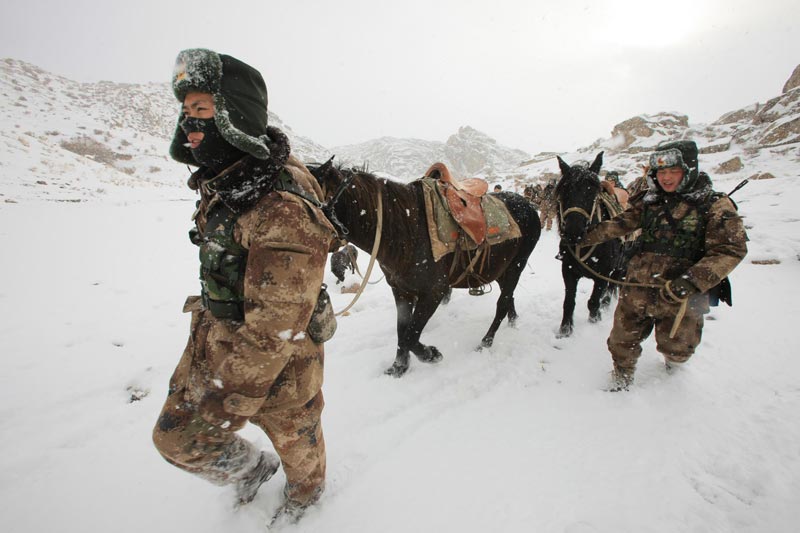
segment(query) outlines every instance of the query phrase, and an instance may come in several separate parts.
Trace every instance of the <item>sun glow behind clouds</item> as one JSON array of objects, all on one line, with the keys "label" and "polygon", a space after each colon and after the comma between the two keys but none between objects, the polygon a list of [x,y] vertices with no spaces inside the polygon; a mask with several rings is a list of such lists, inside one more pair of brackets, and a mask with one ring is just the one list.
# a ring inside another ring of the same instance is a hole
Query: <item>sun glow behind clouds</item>
[{"label": "sun glow behind clouds", "polygon": [[663,48],[683,43],[693,33],[701,27],[704,17],[702,4],[694,0],[671,0],[667,2],[656,2],[649,0],[617,0],[603,4],[602,23],[598,27],[601,39],[607,42],[628,47]]}]

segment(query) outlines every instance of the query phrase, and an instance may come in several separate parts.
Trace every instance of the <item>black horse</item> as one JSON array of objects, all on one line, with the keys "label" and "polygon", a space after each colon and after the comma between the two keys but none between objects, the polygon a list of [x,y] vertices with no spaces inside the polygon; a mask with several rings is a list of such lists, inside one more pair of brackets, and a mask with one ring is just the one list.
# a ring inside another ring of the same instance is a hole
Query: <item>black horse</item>
[{"label": "black horse", "polygon": [[555,193],[558,204],[558,225],[561,238],[558,257],[562,262],[562,276],[565,288],[562,320],[557,337],[567,337],[573,333],[574,325],[573,317],[577,287],[580,278],[587,277],[594,281],[593,290],[588,302],[590,323],[601,320],[601,309],[608,307],[615,286],[609,286],[609,282],[588,271],[586,265],[596,273],[608,278],[618,280],[624,276],[623,247],[620,240],[616,239],[591,247],[580,247],[579,243],[590,225],[611,218],[612,214],[606,202],[602,201],[600,193],[602,189],[598,175],[603,161],[603,152],[599,152],[592,165],[577,163],[571,166],[558,157],[559,164],[562,176],[556,186]]},{"label": "black horse", "polygon": [[475,275],[460,276],[465,271],[459,268],[451,269],[452,261],[463,261],[465,254],[451,253],[437,261],[433,258],[427,226],[422,186],[419,181],[405,184],[377,177],[365,171],[337,168],[330,162],[311,169],[325,192],[325,200],[330,200],[345,180],[351,180],[334,205],[334,213],[348,231],[346,239],[370,254],[375,240],[377,224],[377,202],[380,197],[383,214],[381,241],[377,259],[394,296],[397,310],[397,347],[395,361],[385,372],[398,378],[408,370],[411,351],[423,362],[439,362],[443,356],[435,346],[421,344],[420,339],[422,331],[451,286],[458,288],[474,287],[477,278],[482,285],[496,280],[501,288],[494,319],[481,342],[481,347],[491,346],[496,332],[503,319],[507,317],[512,325],[518,316],[514,304],[513,294],[526,263],[540,236],[541,226],[536,210],[521,196],[507,191],[496,194],[505,204],[520,228],[522,236],[492,246],[484,260],[475,265]]}]

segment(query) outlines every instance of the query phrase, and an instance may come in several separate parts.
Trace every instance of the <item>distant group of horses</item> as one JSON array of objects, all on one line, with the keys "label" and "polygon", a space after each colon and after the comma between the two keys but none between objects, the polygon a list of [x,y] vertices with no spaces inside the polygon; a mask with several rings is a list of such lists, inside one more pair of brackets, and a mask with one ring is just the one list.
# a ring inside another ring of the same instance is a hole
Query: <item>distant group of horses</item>
[{"label": "distant group of horses", "polygon": [[[397,310],[397,347],[394,362],[385,372],[399,378],[409,369],[411,352],[423,363],[436,363],[443,357],[436,346],[421,344],[420,337],[427,323],[451,288],[468,288],[470,282],[454,266],[458,253],[450,253],[436,261],[433,256],[427,225],[424,195],[420,180],[405,184],[378,177],[364,170],[341,168],[330,162],[310,168],[322,188],[329,211],[338,220],[344,239],[368,253],[373,251],[380,212],[383,218],[377,261],[393,294]],[[609,276],[620,277],[622,247],[617,240],[594,247],[587,253],[577,245],[589,226],[603,217],[603,205],[598,205],[601,188],[599,173],[602,162],[602,151],[591,165],[578,163],[570,165],[558,158],[562,175],[555,190],[559,209],[558,223],[561,240],[562,275],[565,286],[562,322],[557,335],[566,336],[572,334],[576,289],[580,276],[594,279],[594,289],[589,300],[590,320],[599,320],[602,306],[610,302]],[[512,326],[518,317],[514,300],[514,292],[528,260],[540,237],[541,223],[535,206],[521,195],[507,191],[490,193],[501,200],[520,229],[521,236],[490,246],[485,259],[476,264],[474,275],[484,283],[497,282],[500,288],[494,317],[478,348],[491,346],[500,324],[506,317]],[[348,257],[354,259],[353,251],[347,251]]]}]

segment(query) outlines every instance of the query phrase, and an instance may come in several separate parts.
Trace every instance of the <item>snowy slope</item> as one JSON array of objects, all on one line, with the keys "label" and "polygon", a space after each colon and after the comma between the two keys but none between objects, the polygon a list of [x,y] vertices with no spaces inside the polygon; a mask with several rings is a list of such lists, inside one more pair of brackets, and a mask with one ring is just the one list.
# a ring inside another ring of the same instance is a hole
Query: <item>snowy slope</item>
[{"label": "snowy slope", "polygon": [[[634,389],[626,395],[602,392],[611,363],[604,344],[611,324],[610,313],[599,324],[589,324],[583,306],[591,286],[581,282],[575,337],[556,340],[562,294],[554,233],[545,233],[517,290],[518,328],[502,327],[492,350],[473,352],[490,321],[497,292],[477,299],[457,290],[451,303],[437,312],[422,338],[443,350],[445,361],[432,367],[414,361],[407,376],[397,381],[382,374],[394,356],[394,305],[385,282],[370,287],[327,347],[324,424],[328,448],[328,490],[322,502],[293,531],[324,532],[552,531],[556,532],[677,531],[796,532],[800,492],[799,343],[792,330],[800,309],[797,219],[786,221],[784,208],[800,200],[796,179],[790,189],[776,190],[777,180],[763,180],[741,190],[740,205],[751,229],[751,254],[733,276],[735,307],[714,309],[697,356],[679,375],[667,376],[651,341],[646,344]],[[167,381],[185,342],[189,319],[179,311],[185,295],[196,292],[196,251],[185,238],[191,202],[150,201],[120,202],[0,204],[0,242],[5,250],[18,251],[0,264],[4,285],[0,291],[5,371],[0,378],[0,415],[5,429],[0,451],[0,510],[5,532],[263,531],[262,524],[279,502],[282,475],[264,487],[253,504],[237,513],[231,510],[232,493],[195,479],[163,462],[150,443],[150,432],[166,392]],[[264,448],[270,443],[252,427],[244,432]],[[333,293],[334,306],[341,309],[352,296]],[[777,258],[781,264],[753,265],[751,258]]]},{"label": "snowy slope", "polygon": [[[0,201],[25,201],[39,199],[58,201],[84,201],[104,198],[120,186],[134,191],[130,197],[147,196],[181,198],[186,196],[185,182],[188,172],[176,173],[174,162],[168,157],[168,149],[176,124],[179,109],[168,83],[124,84],[110,82],[80,83],[52,74],[25,62],[7,58],[0,61]],[[287,132],[295,153],[304,160],[324,160],[331,155],[325,148],[307,138],[298,135],[276,115],[270,111],[269,122]]]}]

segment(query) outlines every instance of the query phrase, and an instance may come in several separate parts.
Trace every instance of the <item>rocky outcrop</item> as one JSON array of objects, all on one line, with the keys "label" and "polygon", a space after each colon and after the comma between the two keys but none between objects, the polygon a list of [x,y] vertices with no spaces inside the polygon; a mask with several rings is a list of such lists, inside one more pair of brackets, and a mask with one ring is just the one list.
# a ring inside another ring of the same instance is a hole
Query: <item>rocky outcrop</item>
[{"label": "rocky outcrop", "polygon": [[656,115],[639,115],[616,125],[611,132],[614,148],[622,150],[637,146],[645,147],[649,149],[662,140],[676,137],[689,127],[688,116],[675,113],[660,113]]},{"label": "rocky outcrop", "polygon": [[772,173],[766,172],[762,172],[764,173],[758,173],[751,176],[747,179],[754,180],[760,180],[775,179],[775,177]]},{"label": "rocky outcrop", "polygon": [[451,170],[457,175],[463,177],[468,177],[480,175],[491,176],[520,166],[522,162],[530,158],[529,154],[522,151],[504,147],[498,144],[496,140],[468,126],[464,126],[459,128],[457,133],[449,137],[444,147],[445,159],[449,162]]},{"label": "rocky outcrop", "polygon": [[739,155],[720,164],[714,171],[721,174],[726,174],[740,171],[745,167]]},{"label": "rocky outcrop", "polygon": [[783,87],[782,92],[785,93],[796,88],[800,87],[800,64],[794,70],[792,74]]}]

